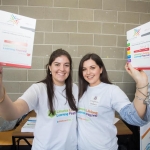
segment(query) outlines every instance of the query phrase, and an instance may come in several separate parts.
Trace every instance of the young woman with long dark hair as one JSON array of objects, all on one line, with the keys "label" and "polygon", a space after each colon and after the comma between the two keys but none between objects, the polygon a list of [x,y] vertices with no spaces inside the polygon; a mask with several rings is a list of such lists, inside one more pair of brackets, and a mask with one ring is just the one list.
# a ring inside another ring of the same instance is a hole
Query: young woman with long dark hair
[{"label": "young woman with long dark hair", "polygon": [[[77,104],[78,94],[78,87],[72,83],[72,61],[70,55],[65,50],[59,49],[51,54],[49,61],[46,67],[47,74],[45,79],[39,82],[34,84],[19,98],[14,102],[8,97],[3,87],[2,78],[2,67],[0,67],[0,116],[8,120],[12,120],[18,118],[32,110],[36,110],[35,111],[37,115],[37,119],[34,134],[34,138],[32,148],[32,150],[77,150],[76,119]],[[35,74],[36,77],[38,74]]]},{"label": "young woman with long dark hair", "polygon": [[78,120],[78,150],[118,150],[117,140],[116,133],[117,135],[117,130],[114,124],[115,112],[116,110],[124,120],[130,124],[138,126],[142,126],[148,122],[148,115],[150,112],[149,104],[148,106],[147,104],[149,100],[148,87],[148,80],[147,76],[143,71],[139,71],[133,68],[130,63],[125,65],[126,70],[136,82],[136,91],[134,100],[131,103],[128,98],[122,90],[118,86],[114,85],[109,81],[106,69],[103,62],[100,57],[96,54],[92,53],[93,54],[88,54],[83,57],[80,62],[79,67],[79,95],[78,112],[77,116]]}]

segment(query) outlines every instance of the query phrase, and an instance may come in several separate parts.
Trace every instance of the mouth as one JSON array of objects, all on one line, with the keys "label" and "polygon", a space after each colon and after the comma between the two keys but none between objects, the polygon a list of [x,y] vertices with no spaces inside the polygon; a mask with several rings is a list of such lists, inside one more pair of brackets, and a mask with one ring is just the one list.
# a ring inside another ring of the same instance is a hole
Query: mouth
[{"label": "mouth", "polygon": [[66,74],[64,73],[56,73],[60,76],[64,76]]},{"label": "mouth", "polygon": [[95,76],[87,76],[86,78],[90,80],[91,79]]}]

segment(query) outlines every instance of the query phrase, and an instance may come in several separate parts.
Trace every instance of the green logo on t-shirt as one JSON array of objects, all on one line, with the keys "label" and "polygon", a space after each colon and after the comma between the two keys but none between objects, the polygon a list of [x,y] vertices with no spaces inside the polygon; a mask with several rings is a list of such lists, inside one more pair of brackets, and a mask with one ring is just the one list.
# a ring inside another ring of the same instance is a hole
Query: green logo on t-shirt
[{"label": "green logo on t-shirt", "polygon": [[48,115],[48,116],[52,118],[53,117],[56,115],[56,110],[53,115],[49,110]]},{"label": "green logo on t-shirt", "polygon": [[53,115],[50,111],[49,109],[48,114],[48,116],[52,118],[55,116],[58,117],[67,117],[71,115],[76,115],[76,111],[69,109],[63,109],[59,110],[55,110]]}]

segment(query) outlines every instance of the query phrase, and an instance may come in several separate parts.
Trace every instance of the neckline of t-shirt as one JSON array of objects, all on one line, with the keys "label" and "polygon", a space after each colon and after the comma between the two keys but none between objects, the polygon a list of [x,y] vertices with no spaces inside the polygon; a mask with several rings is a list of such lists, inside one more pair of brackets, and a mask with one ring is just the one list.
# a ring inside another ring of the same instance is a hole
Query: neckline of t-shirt
[{"label": "neckline of t-shirt", "polygon": [[97,85],[95,86],[89,86],[88,84],[88,88],[92,89],[95,88],[100,87],[105,83],[101,82]]},{"label": "neckline of t-shirt", "polygon": [[62,85],[63,86],[55,85],[54,83],[54,87],[56,88],[63,89],[66,87],[66,84]]}]

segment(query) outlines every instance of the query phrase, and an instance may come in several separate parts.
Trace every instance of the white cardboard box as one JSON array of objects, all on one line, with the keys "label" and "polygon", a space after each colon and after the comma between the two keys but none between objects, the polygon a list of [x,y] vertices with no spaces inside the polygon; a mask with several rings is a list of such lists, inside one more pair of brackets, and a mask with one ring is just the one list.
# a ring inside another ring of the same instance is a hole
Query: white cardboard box
[{"label": "white cardboard box", "polygon": [[150,70],[150,22],[149,22],[142,25],[128,31],[127,32],[127,58],[128,62],[132,62],[131,63],[134,68],[145,70]]},{"label": "white cardboard box", "polygon": [[3,11],[0,10],[0,65],[7,66],[17,67],[22,68],[31,68],[32,60],[32,56],[34,39],[36,22],[36,19],[31,18]]}]

